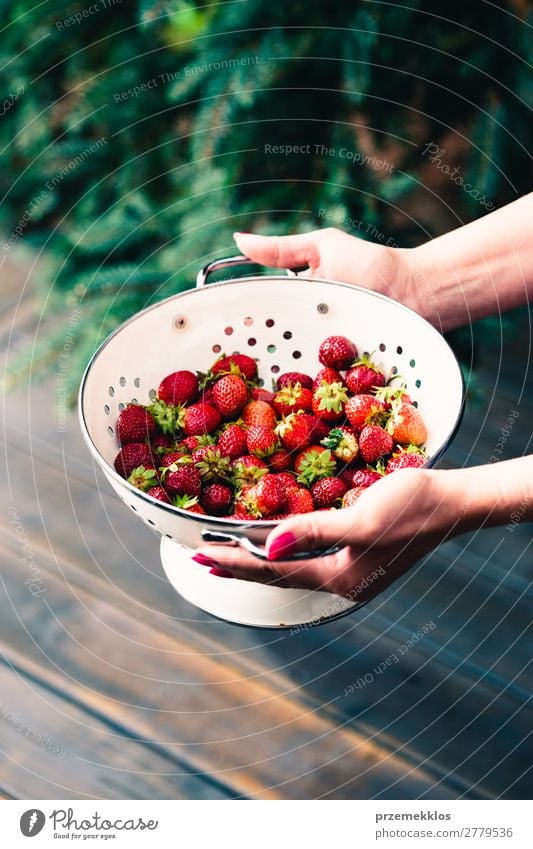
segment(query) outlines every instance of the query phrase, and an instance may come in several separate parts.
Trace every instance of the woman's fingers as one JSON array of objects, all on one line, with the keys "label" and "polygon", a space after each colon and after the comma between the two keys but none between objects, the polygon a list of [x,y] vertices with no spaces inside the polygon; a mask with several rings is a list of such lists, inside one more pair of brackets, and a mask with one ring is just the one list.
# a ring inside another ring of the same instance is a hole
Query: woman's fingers
[{"label": "woman's fingers", "polygon": [[266,266],[288,268],[308,267],[315,268],[320,264],[316,242],[316,233],[311,232],[303,234],[287,236],[264,236],[246,233],[234,233],[235,242],[243,254],[254,261]]},{"label": "woman's fingers", "polygon": [[[353,507],[340,510],[325,511],[302,514],[296,517],[282,521],[269,535],[266,542],[266,549],[269,560],[276,561],[292,556],[296,552],[324,551],[334,546],[345,546],[354,542],[354,535],[357,528],[357,516],[359,512],[359,503]],[[363,493],[359,498],[365,498]]]}]

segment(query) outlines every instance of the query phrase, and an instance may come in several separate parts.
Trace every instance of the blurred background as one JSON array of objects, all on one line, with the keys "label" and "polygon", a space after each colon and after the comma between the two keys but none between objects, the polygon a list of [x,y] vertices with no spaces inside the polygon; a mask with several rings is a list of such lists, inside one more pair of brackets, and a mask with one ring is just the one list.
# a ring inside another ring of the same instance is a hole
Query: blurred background
[{"label": "blurred background", "polygon": [[[156,539],[127,513],[100,478],[83,446],[72,409],[83,370],[98,343],[122,321],[153,302],[191,286],[201,264],[234,251],[233,230],[286,233],[333,225],[375,242],[412,247],[518,198],[532,187],[531,2],[384,2],[356,0],[350,4],[125,0],[29,3],[1,1],[0,102],[0,289],[6,483],[1,535],[4,561],[0,725],[0,793],[23,798],[316,798],[484,798],[525,796],[531,761],[527,635],[530,622],[524,597],[531,575],[531,535],[526,526],[471,535],[442,547],[361,614],[296,636],[244,631],[212,620],[170,593],[160,566]],[[463,426],[442,465],[455,466],[488,462],[505,429],[504,459],[531,451],[530,311],[524,308],[449,335],[467,378],[469,403]],[[371,671],[430,620],[437,626],[382,677]],[[344,692],[367,673],[372,683]]]}]

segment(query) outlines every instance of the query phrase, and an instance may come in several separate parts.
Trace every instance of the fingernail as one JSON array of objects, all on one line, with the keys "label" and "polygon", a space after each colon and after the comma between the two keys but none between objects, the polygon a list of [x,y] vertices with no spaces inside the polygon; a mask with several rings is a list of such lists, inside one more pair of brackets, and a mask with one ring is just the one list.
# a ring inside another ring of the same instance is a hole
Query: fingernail
[{"label": "fingernail", "polygon": [[268,560],[280,560],[292,554],[296,546],[297,540],[294,534],[290,532],[286,532],[276,537],[268,544],[267,554]]},{"label": "fingernail", "polygon": [[204,566],[213,567],[219,567],[220,565],[216,560],[201,553],[197,553],[192,556],[193,560],[200,564]]},{"label": "fingernail", "polygon": [[234,575],[230,572],[226,570],[214,567],[209,570],[209,574],[215,575],[216,577],[225,578],[234,578]]}]

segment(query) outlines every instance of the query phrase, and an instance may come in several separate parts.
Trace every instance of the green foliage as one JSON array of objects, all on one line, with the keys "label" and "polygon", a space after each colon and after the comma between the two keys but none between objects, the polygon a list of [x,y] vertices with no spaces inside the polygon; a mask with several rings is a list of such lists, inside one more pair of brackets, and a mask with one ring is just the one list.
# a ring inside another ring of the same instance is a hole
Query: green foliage
[{"label": "green foliage", "polygon": [[[0,3],[4,28],[0,48],[1,84],[5,99],[21,89],[1,119],[0,224],[8,237],[26,214],[20,240],[47,252],[46,272],[40,281],[49,310],[82,310],[71,354],[72,390],[96,341],[121,321],[150,302],[192,285],[196,269],[206,258],[231,252],[233,229],[285,232],[324,226],[320,210],[328,210],[340,227],[347,218],[364,222],[402,245],[411,245],[485,212],[478,202],[449,181],[443,186],[421,152],[430,141],[444,147],[450,168],[458,164],[470,182],[496,206],[526,191],[531,137],[531,87],[527,64],[532,48],[522,22],[515,17],[517,4],[476,4],[411,1],[398,5],[357,0],[351,4],[239,2],[193,2],[189,0],[101,0],[97,3],[47,1],[36,10],[29,0]],[[52,365],[63,341],[61,332],[46,338],[33,358],[32,371]],[[269,145],[309,145],[305,153],[285,155],[269,153]]]}]

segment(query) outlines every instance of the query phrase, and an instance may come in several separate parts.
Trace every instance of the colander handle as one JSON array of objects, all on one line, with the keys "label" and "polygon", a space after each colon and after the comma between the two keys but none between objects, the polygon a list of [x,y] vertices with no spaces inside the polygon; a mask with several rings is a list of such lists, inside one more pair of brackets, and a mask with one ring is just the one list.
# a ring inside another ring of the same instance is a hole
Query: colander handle
[{"label": "colander handle", "polygon": [[[268,560],[265,548],[254,543],[245,536],[237,533],[216,532],[205,529],[202,532],[202,539],[207,542],[220,543],[239,546],[245,549],[250,553],[263,560]],[[323,551],[303,552],[298,552],[291,556],[283,559],[289,561],[311,559],[333,554],[340,550],[341,546],[335,546]]]},{"label": "colander handle", "polygon": [[[210,262],[199,271],[196,280],[196,288],[201,288],[206,285],[208,276],[213,272],[226,268],[230,268],[235,266],[255,264],[254,261],[243,255],[237,255],[235,256],[216,259]],[[285,273],[291,277],[297,277],[296,273],[289,269],[285,269]]]}]

